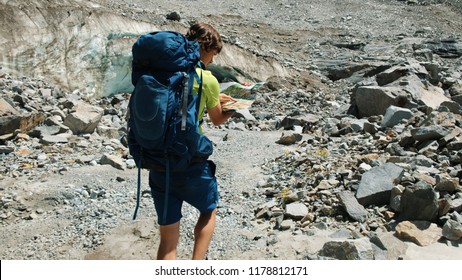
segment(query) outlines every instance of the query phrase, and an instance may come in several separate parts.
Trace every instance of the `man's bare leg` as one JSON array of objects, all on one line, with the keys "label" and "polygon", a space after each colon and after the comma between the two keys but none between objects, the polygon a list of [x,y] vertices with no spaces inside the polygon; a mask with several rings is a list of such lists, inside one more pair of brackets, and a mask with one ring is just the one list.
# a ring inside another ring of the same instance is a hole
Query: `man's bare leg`
[{"label": "man's bare leg", "polygon": [[196,225],[194,230],[195,242],[193,254],[192,260],[202,260],[204,259],[213,236],[214,231],[216,222],[216,209],[209,213],[201,214]]},{"label": "man's bare leg", "polygon": [[157,260],[172,260],[176,259],[178,240],[179,242],[180,228],[180,222],[169,225],[160,225],[160,242],[157,254]]}]

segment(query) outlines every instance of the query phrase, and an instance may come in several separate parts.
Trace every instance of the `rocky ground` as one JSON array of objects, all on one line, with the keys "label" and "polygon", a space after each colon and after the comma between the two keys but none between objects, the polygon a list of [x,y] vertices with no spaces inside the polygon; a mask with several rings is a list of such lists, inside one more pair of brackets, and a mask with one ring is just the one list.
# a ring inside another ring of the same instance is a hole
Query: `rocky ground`
[{"label": "rocky ground", "polygon": [[[241,112],[221,128],[206,124],[205,132],[216,144],[213,159],[217,162],[220,194],[217,229],[208,254],[210,259],[461,259],[462,205],[461,102],[462,48],[461,44],[462,8],[460,1],[324,1],[238,1],[230,2],[175,0],[168,4],[141,0],[131,1],[96,1],[104,7],[132,19],[149,21],[166,28],[172,25],[172,12],[178,13],[182,27],[195,20],[211,21],[223,34],[226,42],[262,57],[275,59],[290,72],[292,76],[268,78],[249,112]],[[136,171],[118,137],[124,132],[127,95],[95,99],[69,92],[43,80],[11,75],[6,71],[1,73],[2,109],[0,196],[1,200],[0,257],[4,259],[153,259],[158,242],[155,212],[147,188],[147,174],[143,171],[142,209],[136,222],[131,221],[135,203]],[[197,213],[185,205],[179,258],[189,259],[193,240],[192,231]],[[83,115],[100,116],[94,123],[96,130],[80,131],[78,121]],[[5,131],[13,124],[8,115],[23,115],[19,125],[24,131]],[[386,188],[385,201],[381,189],[372,194],[365,190],[370,184]],[[191,5],[199,5],[208,9],[190,9]]]}]

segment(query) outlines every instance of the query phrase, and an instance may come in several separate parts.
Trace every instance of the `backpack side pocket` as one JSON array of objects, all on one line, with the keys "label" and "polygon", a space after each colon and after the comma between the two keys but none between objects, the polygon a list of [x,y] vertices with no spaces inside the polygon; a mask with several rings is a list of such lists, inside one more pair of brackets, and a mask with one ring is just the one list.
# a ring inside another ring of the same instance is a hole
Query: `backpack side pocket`
[{"label": "backpack side pocket", "polygon": [[168,110],[169,106],[173,106],[172,96],[169,92],[169,87],[159,82],[153,77],[149,75],[144,75],[139,80],[134,92],[132,108],[135,131],[138,140],[145,142],[140,144],[145,147],[154,141],[163,141],[168,125],[167,119],[169,119]]}]

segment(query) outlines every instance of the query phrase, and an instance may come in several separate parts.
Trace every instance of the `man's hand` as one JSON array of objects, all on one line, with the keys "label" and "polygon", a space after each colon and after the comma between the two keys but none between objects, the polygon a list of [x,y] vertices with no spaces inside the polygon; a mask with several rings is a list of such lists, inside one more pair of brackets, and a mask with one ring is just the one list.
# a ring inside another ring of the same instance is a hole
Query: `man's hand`
[{"label": "man's hand", "polygon": [[238,100],[236,100],[232,97],[228,95],[221,93],[219,95],[219,99],[221,104],[226,104],[230,102],[235,102]]}]

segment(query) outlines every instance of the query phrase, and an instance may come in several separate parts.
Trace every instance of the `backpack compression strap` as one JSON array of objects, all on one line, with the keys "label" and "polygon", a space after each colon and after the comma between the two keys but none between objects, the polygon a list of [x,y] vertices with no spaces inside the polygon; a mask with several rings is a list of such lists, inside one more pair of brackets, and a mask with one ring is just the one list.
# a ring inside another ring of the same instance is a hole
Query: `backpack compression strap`
[{"label": "backpack compression strap", "polygon": [[[189,89],[193,87],[194,81],[191,81],[189,75],[185,73],[184,74],[183,88],[183,92],[182,109],[181,110],[182,114],[181,129],[183,132],[186,128],[187,111],[188,103]],[[196,124],[197,126],[199,108],[200,106],[200,102],[202,91],[202,66],[200,60],[197,64],[197,65],[201,70],[201,77],[199,78],[195,69],[192,71],[193,73],[194,78],[199,85],[198,96],[198,98],[196,104]]]},{"label": "backpack compression strap", "polygon": [[187,73],[183,73],[184,77],[183,84],[183,90],[182,107],[181,112],[182,112],[181,131],[185,131],[186,130],[187,110],[188,104],[189,87],[190,89],[189,80],[189,76]]},{"label": "backpack compression strap", "polygon": [[141,185],[141,158],[140,158],[138,166],[138,171],[137,188],[136,205],[133,217],[133,221],[135,221],[137,216],[137,214],[140,204]]}]

